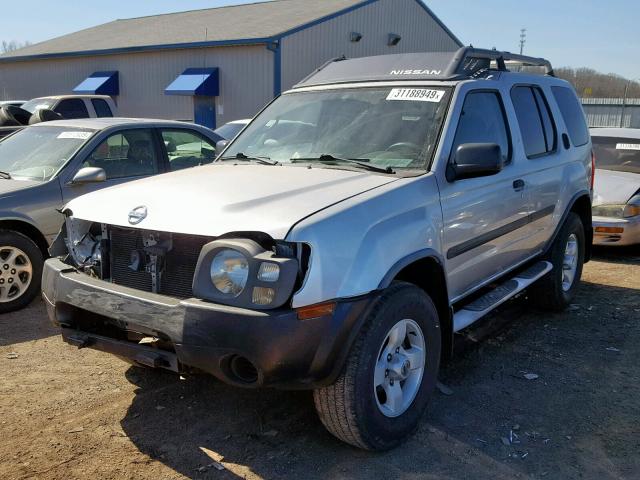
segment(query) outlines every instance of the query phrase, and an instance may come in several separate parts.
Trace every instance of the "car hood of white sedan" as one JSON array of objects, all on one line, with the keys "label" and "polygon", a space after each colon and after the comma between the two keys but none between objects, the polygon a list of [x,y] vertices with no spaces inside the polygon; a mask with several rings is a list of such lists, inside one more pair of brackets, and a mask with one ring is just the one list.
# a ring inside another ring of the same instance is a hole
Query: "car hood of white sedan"
[{"label": "car hood of white sedan", "polygon": [[624,205],[640,188],[640,174],[607,170],[601,169],[597,169],[595,174],[594,195],[593,205]]},{"label": "car hood of white sedan", "polygon": [[[229,232],[257,231],[266,233],[277,239],[283,239],[295,223],[327,207],[358,194],[395,181],[395,177],[327,168],[308,168],[301,166],[223,165],[218,164],[190,169],[124,184],[90,193],[72,201],[66,207],[74,218],[112,225],[158,231],[209,236],[218,236]],[[134,210],[146,212],[146,217],[138,223],[130,223],[129,214]]]}]

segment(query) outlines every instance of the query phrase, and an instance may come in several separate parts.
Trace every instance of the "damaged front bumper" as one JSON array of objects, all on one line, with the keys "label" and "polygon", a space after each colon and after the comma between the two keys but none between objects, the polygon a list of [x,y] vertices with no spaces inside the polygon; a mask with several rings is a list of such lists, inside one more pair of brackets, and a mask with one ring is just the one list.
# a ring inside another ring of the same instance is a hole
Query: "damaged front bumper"
[{"label": "damaged front bumper", "polygon": [[230,384],[247,387],[310,388],[331,384],[339,375],[351,345],[376,294],[337,303],[332,314],[300,321],[297,312],[288,308],[266,311],[257,311],[221,305],[194,299],[181,300],[120,286],[91,277],[54,258],[45,263],[42,285],[49,318],[61,328],[64,341],[80,348],[87,347],[117,355],[138,364],[184,373],[195,369],[209,373]]}]

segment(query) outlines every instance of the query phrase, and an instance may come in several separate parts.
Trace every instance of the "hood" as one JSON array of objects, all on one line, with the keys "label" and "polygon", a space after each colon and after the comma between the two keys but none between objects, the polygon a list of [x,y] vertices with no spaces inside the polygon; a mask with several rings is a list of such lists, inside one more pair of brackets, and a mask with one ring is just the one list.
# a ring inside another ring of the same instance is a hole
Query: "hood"
[{"label": "hood", "polygon": [[640,174],[614,171],[600,169],[596,169],[594,189],[594,196],[593,205],[600,205],[605,204],[614,205],[624,205],[640,188]]},{"label": "hood", "polygon": [[266,233],[277,239],[283,239],[292,226],[301,219],[352,196],[395,181],[394,177],[334,169],[284,166],[238,165],[217,165],[194,168],[128,183],[88,194],[72,201],[67,207],[75,218],[130,228],[129,214],[135,209],[146,213],[146,217],[133,226],[141,229],[210,236],[216,236],[235,231],[258,231]]},{"label": "hood", "polygon": [[9,180],[0,178],[0,197],[7,197],[16,192],[30,188],[42,184],[42,182],[35,181],[19,180]]}]

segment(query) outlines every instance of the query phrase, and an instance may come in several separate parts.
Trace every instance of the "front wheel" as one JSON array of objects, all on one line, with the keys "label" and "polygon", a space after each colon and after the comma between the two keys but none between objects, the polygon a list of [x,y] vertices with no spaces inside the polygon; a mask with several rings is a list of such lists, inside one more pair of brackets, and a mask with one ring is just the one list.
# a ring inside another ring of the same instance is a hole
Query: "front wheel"
[{"label": "front wheel", "polygon": [[368,316],[351,350],[342,373],[334,384],[314,391],[314,402],[321,421],[332,434],[343,441],[357,447],[369,450],[385,450],[395,447],[408,437],[417,427],[436,384],[441,350],[441,335],[437,311],[429,296],[420,289],[408,283],[394,283],[381,297]]},{"label": "front wheel", "polygon": [[549,273],[539,280],[533,291],[533,295],[538,299],[537,304],[549,310],[561,311],[568,307],[575,297],[582,273],[585,251],[585,235],[583,225],[578,215],[572,212],[568,216],[550,250],[548,260],[552,263],[553,267]]},{"label": "front wheel", "polygon": [[6,313],[24,308],[36,297],[40,290],[42,271],[44,259],[41,251],[33,241],[21,233],[6,230],[0,232],[0,313]]}]

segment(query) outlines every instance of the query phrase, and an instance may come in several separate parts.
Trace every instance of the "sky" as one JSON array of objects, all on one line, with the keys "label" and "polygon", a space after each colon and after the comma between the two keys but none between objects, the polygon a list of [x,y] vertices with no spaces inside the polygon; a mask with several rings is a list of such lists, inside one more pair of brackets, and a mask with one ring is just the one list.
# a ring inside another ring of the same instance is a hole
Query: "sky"
[{"label": "sky", "polygon": [[[520,28],[527,28],[526,54],[548,58],[554,66],[589,67],[604,73],[616,73],[631,79],[640,80],[640,0],[426,0],[427,4],[458,37],[463,43],[515,52],[519,50]],[[249,3],[253,0],[111,0],[107,1],[85,0],[22,0],[3,2],[2,11],[3,19],[0,40],[30,41],[34,43],[116,19],[235,4]]]}]

